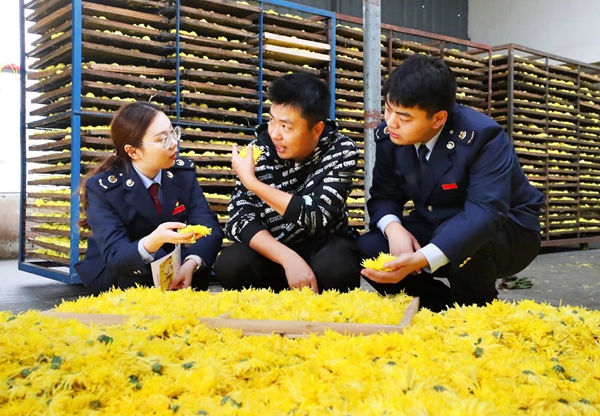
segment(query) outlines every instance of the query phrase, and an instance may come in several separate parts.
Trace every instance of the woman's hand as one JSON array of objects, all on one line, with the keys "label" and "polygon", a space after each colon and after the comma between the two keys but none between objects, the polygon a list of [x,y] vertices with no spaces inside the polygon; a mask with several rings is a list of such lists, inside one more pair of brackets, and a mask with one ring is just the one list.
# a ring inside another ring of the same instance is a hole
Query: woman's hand
[{"label": "woman's hand", "polygon": [[198,264],[193,259],[189,259],[183,263],[174,279],[168,289],[171,290],[175,290],[187,288],[191,286],[193,274]]},{"label": "woman's hand", "polygon": [[143,239],[143,247],[150,253],[155,253],[164,243],[177,244],[185,244],[193,242],[195,237],[195,233],[191,232],[184,234],[177,233],[177,229],[185,227],[186,224],[178,222],[166,222],[161,224],[150,234]]}]

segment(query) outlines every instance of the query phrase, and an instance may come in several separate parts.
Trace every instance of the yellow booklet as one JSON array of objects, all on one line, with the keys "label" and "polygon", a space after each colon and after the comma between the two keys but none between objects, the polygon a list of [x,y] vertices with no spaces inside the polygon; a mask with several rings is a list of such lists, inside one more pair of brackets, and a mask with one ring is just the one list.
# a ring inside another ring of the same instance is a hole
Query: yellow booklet
[{"label": "yellow booklet", "polygon": [[172,252],[159,259],[158,259],[151,263],[151,269],[155,287],[160,288],[163,290],[167,290],[175,278],[181,265],[181,248],[179,244],[177,244]]}]

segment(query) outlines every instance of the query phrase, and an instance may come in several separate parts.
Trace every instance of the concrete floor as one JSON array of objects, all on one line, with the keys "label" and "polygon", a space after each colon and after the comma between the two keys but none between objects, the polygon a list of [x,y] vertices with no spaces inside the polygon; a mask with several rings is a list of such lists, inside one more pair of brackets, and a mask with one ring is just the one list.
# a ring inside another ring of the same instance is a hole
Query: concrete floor
[{"label": "concrete floor", "polygon": [[[524,290],[500,290],[500,298],[508,300],[532,299],[538,302],[545,302],[555,305],[566,304],[576,306],[584,306],[590,309],[600,309],[600,244],[591,245],[589,250],[584,251],[573,248],[554,249],[539,256],[529,267],[519,274],[520,277],[529,277],[533,282],[533,288]],[[8,310],[14,313],[26,311],[30,309],[47,310],[58,304],[63,300],[73,300],[86,294],[82,285],[69,285],[18,270],[17,260],[0,260],[0,310]],[[217,286],[211,290],[219,290]]]}]

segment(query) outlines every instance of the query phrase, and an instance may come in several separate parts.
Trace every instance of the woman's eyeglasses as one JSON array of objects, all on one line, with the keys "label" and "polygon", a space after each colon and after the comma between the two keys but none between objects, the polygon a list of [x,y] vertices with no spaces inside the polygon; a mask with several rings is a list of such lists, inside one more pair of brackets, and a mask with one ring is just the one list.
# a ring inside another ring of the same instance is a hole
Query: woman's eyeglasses
[{"label": "woman's eyeglasses", "polygon": [[181,130],[180,126],[176,126],[173,131],[169,133],[162,138],[161,142],[144,142],[140,143],[141,145],[148,144],[161,144],[165,150],[169,150],[173,144],[174,141],[179,142],[181,135]]}]

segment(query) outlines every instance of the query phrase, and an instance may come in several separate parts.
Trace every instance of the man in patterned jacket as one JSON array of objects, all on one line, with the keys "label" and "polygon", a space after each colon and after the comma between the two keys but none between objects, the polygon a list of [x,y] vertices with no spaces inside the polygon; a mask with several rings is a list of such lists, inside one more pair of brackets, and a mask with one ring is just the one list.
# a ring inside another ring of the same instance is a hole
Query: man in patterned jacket
[{"label": "man in patterned jacket", "polygon": [[[275,80],[269,90],[271,105],[269,122],[256,128],[256,138],[248,148],[248,157],[242,158],[233,148],[232,165],[239,177],[228,208],[230,219],[225,228],[226,236],[235,243],[224,249],[215,266],[217,278],[224,289],[269,288],[278,291],[288,288],[309,287],[315,292],[331,289],[347,291],[360,285],[359,256],[354,242],[355,232],[349,227],[346,200],[351,190],[352,180],[359,154],[353,141],[339,132],[336,123],[327,119],[330,106],[330,95],[327,85],[316,77],[302,73],[292,73]],[[261,150],[256,166],[252,157],[253,146]]]}]

